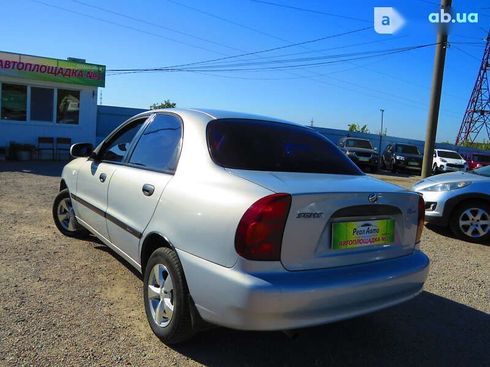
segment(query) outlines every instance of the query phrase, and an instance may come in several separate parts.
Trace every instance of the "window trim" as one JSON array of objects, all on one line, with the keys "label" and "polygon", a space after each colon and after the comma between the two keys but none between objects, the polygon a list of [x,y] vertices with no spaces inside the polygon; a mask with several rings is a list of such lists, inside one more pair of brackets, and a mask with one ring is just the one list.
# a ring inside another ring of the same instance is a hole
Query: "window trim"
[{"label": "window trim", "polygon": [[[131,147],[124,161],[124,165],[133,168],[149,171],[167,174],[173,176],[177,170],[181,155],[183,146],[184,128],[184,124],[182,118],[177,114],[170,112],[158,112],[152,114],[151,119],[148,119],[147,121],[140,131],[134,138],[138,140]],[[176,161],[176,166],[175,171],[150,168],[133,164],[129,162],[133,154],[135,149],[147,127],[153,122],[157,115],[164,115],[176,117],[180,124],[181,130],[181,135],[179,140],[178,149],[178,155]]]},{"label": "window trim", "polygon": [[[104,163],[120,165],[126,165],[127,158],[131,154],[135,144],[142,132],[145,127],[147,126],[150,119],[154,114],[148,115],[138,115],[128,120],[122,124],[108,136],[104,139],[94,151],[94,157],[88,158],[97,162]],[[143,123],[133,138],[127,153],[123,159],[120,162],[102,159],[97,158],[100,156],[102,150],[106,148],[109,143],[121,132],[126,129],[130,125],[135,122],[144,119]]]}]

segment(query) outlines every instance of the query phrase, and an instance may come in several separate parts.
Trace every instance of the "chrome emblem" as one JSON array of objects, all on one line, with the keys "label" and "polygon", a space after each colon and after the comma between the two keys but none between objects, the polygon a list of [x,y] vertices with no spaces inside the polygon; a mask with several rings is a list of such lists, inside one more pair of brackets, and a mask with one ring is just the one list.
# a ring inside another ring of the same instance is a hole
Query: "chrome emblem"
[{"label": "chrome emblem", "polygon": [[378,194],[374,193],[370,193],[368,197],[368,201],[371,203],[376,203],[378,200]]}]

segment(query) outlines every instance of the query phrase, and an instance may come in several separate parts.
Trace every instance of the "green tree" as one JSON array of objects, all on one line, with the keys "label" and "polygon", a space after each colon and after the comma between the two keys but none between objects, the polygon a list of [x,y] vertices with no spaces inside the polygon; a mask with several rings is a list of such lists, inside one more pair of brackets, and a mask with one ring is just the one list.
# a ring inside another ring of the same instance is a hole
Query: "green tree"
[{"label": "green tree", "polygon": [[474,142],[466,141],[462,142],[461,146],[467,147],[474,148],[482,150],[490,150],[490,141],[485,140],[482,142]]},{"label": "green tree", "polygon": [[352,123],[348,124],[348,131],[350,132],[354,132],[369,133],[369,130],[367,124],[366,124],[362,126],[359,124],[355,123]]},{"label": "green tree", "polygon": [[168,99],[166,100],[165,100],[161,103],[155,103],[150,106],[150,109],[161,109],[170,108],[174,108],[176,107],[176,103],[172,102]]}]

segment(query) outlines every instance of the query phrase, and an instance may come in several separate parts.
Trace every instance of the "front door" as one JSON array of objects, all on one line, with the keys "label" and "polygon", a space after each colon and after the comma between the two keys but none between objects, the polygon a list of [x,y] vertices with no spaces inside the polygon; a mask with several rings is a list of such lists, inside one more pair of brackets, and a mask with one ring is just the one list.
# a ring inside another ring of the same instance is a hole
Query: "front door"
[{"label": "front door", "polygon": [[126,158],[134,138],[145,121],[146,117],[128,123],[109,136],[106,142],[104,142],[96,157],[89,159],[83,164],[78,172],[77,185],[76,189],[72,196],[75,213],[82,224],[85,224],[91,231],[107,240],[109,239],[106,221],[107,202],[108,188],[114,174],[123,160]]}]

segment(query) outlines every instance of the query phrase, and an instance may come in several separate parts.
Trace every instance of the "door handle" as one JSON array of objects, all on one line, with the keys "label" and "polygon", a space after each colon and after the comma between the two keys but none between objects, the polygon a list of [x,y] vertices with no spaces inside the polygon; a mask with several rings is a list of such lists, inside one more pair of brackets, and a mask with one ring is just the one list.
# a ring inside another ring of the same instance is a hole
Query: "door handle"
[{"label": "door handle", "polygon": [[142,191],[145,196],[150,196],[154,193],[155,187],[153,185],[149,184],[144,184],[142,188]]},{"label": "door handle", "polygon": [[102,183],[105,182],[105,181],[107,177],[108,176],[104,173],[101,173],[99,176],[100,183],[101,181]]}]

